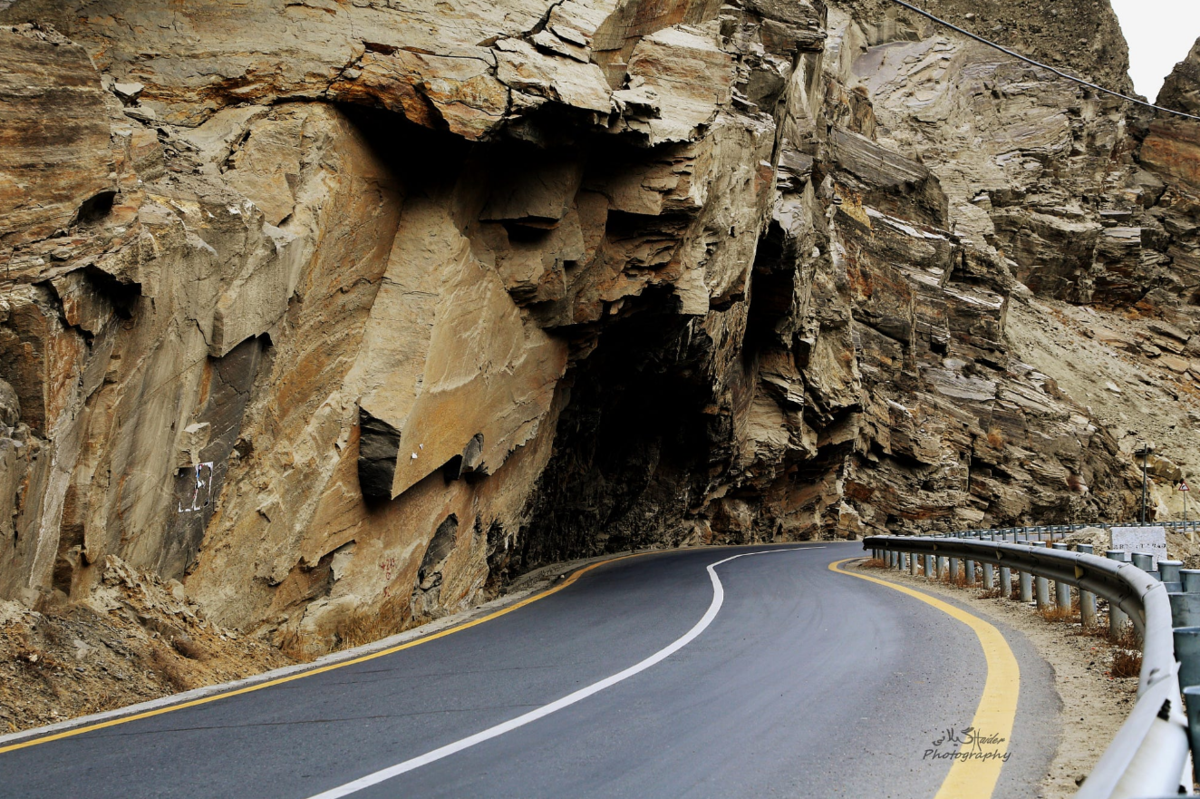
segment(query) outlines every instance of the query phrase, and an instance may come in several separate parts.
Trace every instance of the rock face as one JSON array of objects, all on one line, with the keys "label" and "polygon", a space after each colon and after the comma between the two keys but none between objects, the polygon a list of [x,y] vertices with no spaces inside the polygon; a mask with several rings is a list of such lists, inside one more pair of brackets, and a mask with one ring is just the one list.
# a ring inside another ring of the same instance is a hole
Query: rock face
[{"label": "rock face", "polygon": [[[1012,304],[1068,302],[1155,318],[1187,375],[1195,320],[1200,141],[1186,125],[1156,120],[871,0],[714,3],[587,0],[421,3],[254,0],[248,4],[19,0],[0,12],[0,255],[5,265],[0,327],[0,508],[0,597],[28,604],[94,595],[107,557],[174,580],[217,621],[316,653],[358,638],[366,619],[400,626],[475,603],[521,572],[553,560],[638,546],[861,535],[1129,516],[1140,487],[1123,438],[1043,368],[1028,364],[1007,331]],[[1062,35],[1081,39],[1071,65],[1124,89],[1124,45],[1108,6],[1077,0],[1047,16],[1032,5],[992,35],[1041,56]],[[939,0],[929,8],[982,31],[1009,6]]]},{"label": "rock face", "polygon": [[1184,59],[1178,63],[1172,73],[1167,77],[1156,101],[1159,106],[1195,115],[1200,111],[1200,38]]}]

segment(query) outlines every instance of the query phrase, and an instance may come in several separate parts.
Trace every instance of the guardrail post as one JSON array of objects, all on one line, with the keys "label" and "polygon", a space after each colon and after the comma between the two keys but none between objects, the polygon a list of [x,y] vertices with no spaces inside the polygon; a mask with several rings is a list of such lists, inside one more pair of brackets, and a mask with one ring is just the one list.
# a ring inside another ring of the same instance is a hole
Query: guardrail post
[{"label": "guardrail post", "polygon": [[931,554],[926,554],[924,559],[925,575],[926,579],[930,580],[934,579],[935,570],[934,565],[935,557]]},{"label": "guardrail post", "polygon": [[1152,556],[1144,553],[1132,553],[1131,558],[1133,565],[1149,573],[1153,570],[1154,562]]},{"label": "guardrail post", "polygon": [[[1039,576],[1035,576],[1034,584],[1035,586],[1035,599],[1039,612],[1046,609],[1050,606],[1049,587],[1049,579]],[[1050,548],[1050,542],[1038,543],[1040,547]]]},{"label": "guardrail post", "polygon": [[993,565],[989,563],[983,563],[983,580],[985,589],[991,590],[994,586],[994,572]]},{"label": "guardrail post", "polygon": [[956,585],[960,570],[959,565],[961,561],[957,558],[949,558],[948,574],[951,584]]},{"label": "guardrail post", "polygon": [[[1069,584],[1061,581],[1055,581],[1055,598],[1057,608],[1061,611],[1071,611],[1071,596]],[[1068,549],[1067,543],[1057,542],[1052,544],[1053,549],[1063,551]]]},{"label": "guardrail post", "polygon": [[1200,593],[1200,570],[1188,569],[1180,569],[1180,575],[1182,591],[1186,593]]},{"label": "guardrail post", "polygon": [[1161,560],[1159,563],[1159,575],[1160,579],[1169,592],[1178,592],[1182,591],[1181,575],[1182,566],[1182,562],[1170,560]]},{"label": "guardrail post", "polygon": [[[1081,622],[1084,628],[1096,627],[1097,623],[1096,598],[1094,593],[1080,589],[1079,593]],[[1094,553],[1094,549],[1092,545],[1086,544],[1077,544],[1077,551],[1081,553],[1090,555]]]},{"label": "guardrail post", "polygon": [[1176,628],[1200,626],[1200,594],[1174,593],[1168,593],[1171,608],[1172,626]]},{"label": "guardrail post", "polygon": [[[1200,753],[1200,687],[1196,686],[1182,688],[1188,723],[1189,738],[1193,755],[1193,762]],[[1200,769],[1194,763],[1194,769],[1200,774]]]},{"label": "guardrail post", "polygon": [[1072,608],[1071,593],[1069,584],[1061,581],[1056,581],[1055,586],[1055,598],[1057,608],[1061,611],[1069,612]]},{"label": "guardrail post", "polygon": [[907,557],[908,557],[910,571],[910,575],[914,577],[917,575],[918,565],[918,556],[914,553],[909,553]]},{"label": "guardrail post", "polygon": [[[1128,616],[1114,602],[1109,601],[1109,616],[1110,638],[1117,639],[1122,635],[1125,627],[1128,623]],[[1106,550],[1106,556],[1108,559],[1120,562],[1125,562],[1126,558],[1126,554],[1124,550]]]},{"label": "guardrail post", "polygon": [[1000,585],[1002,596],[1006,599],[1011,598],[1012,588],[1012,576],[1010,568],[1002,565],[999,570],[1000,576]]},{"label": "guardrail post", "polygon": [[935,572],[935,576],[940,580],[946,573],[948,566],[946,557],[940,556],[936,558]]},{"label": "guardrail post", "polygon": [[1048,608],[1050,604],[1049,591],[1049,582],[1046,578],[1039,576],[1035,576],[1035,597],[1038,610],[1044,610]]},{"label": "guardrail post", "polygon": [[1032,577],[1030,573],[1023,571],[1019,573],[1019,580],[1020,602],[1029,603],[1033,601],[1033,596]]},{"label": "guardrail post", "polygon": [[1181,688],[1185,688],[1200,685],[1200,626],[1174,628],[1175,656],[1180,665],[1178,676]]},{"label": "guardrail post", "polygon": [[965,577],[967,586],[974,586],[976,582],[975,573],[975,561],[969,557],[965,559]]}]

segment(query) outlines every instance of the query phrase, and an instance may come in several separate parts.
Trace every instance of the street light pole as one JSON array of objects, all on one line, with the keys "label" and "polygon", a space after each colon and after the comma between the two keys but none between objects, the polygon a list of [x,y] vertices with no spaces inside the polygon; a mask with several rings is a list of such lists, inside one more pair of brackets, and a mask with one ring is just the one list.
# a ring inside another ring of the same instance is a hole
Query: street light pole
[{"label": "street light pole", "polygon": [[1146,445],[1142,443],[1141,448],[1141,523],[1146,524],[1146,460],[1151,454],[1146,449]]},{"label": "street light pole", "polygon": [[1146,524],[1147,488],[1147,465],[1149,449],[1149,443],[1144,441],[1142,445],[1143,465],[1143,481],[1142,492],[1141,515],[1141,523]]}]

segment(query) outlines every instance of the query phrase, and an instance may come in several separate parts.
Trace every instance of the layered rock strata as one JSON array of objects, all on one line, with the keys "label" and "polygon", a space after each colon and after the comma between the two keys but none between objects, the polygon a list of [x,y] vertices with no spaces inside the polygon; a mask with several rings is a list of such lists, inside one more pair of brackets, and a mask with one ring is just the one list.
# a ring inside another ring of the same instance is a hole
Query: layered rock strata
[{"label": "layered rock strata", "polygon": [[[1194,329],[1195,164],[1190,129],[1132,114],[1118,103],[871,3],[749,0],[735,4],[513,0],[497,4],[254,0],[251,4],[19,0],[0,12],[0,254],[5,266],[0,322],[0,517],[0,597],[32,604],[93,596],[109,555],[183,586],[214,620],[318,652],[354,639],[368,619],[397,627],[472,604],[542,562],[632,547],[824,537],[1130,516],[1140,486],[1122,437],[1016,350],[1006,331],[1013,303],[1065,301],[1156,316],[1183,354]],[[1114,81],[1125,52],[1105,8],[1082,66]],[[1008,34],[1034,51],[1046,44],[1030,10]],[[941,2],[964,25],[984,14]]]}]

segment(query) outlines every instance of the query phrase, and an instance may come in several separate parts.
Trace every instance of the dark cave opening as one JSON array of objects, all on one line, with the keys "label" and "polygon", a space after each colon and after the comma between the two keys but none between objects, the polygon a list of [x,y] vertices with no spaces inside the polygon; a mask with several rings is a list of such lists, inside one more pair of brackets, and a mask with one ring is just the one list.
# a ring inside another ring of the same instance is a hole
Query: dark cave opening
[{"label": "dark cave opening", "polygon": [[517,574],[547,563],[653,545],[677,543],[682,519],[707,476],[709,444],[708,388],[698,377],[698,359],[688,318],[643,310],[606,326],[596,350],[574,366],[566,379],[570,398],[558,421],[554,453],[539,482],[529,523],[520,531],[516,552],[507,554],[507,562],[494,562],[492,570]]}]

